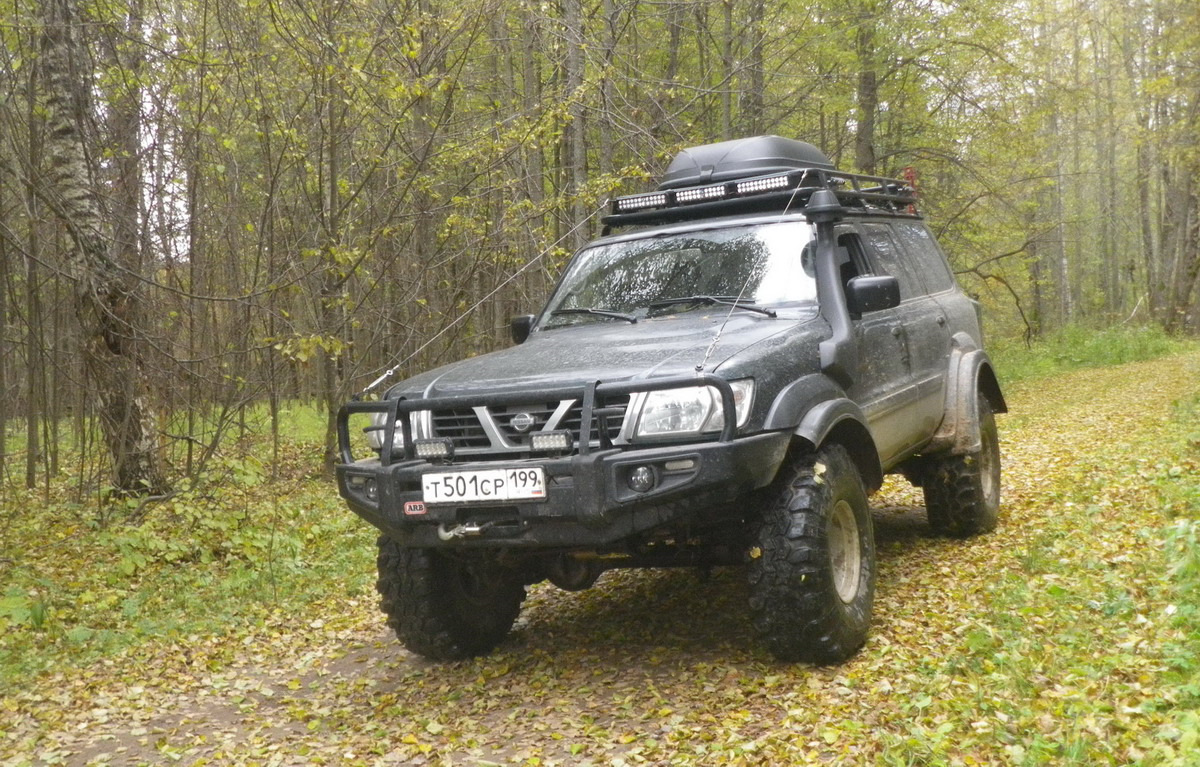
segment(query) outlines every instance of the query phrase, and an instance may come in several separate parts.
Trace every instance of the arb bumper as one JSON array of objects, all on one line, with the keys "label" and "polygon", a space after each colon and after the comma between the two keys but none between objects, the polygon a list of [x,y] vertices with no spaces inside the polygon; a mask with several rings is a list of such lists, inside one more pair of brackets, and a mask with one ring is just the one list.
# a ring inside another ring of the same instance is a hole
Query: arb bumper
[{"label": "arb bumper", "polygon": [[[416,457],[408,413],[463,404],[456,400],[391,400],[346,405],[338,418],[342,460],[337,469],[339,490],[354,512],[404,545],[419,547],[459,546],[598,547],[714,509],[770,482],[784,457],[791,435],[783,431],[735,438],[733,396],[726,381],[712,376],[610,385],[594,384],[578,393],[583,408],[580,433],[569,454],[539,456],[531,453],[502,460],[432,461]],[[657,446],[612,444],[604,424],[606,398],[681,385],[712,385],[721,396],[726,426],[716,440]],[[545,491],[536,499],[432,503],[425,497],[424,478],[428,474],[451,475],[501,469],[542,470]],[[348,419],[355,413],[384,413],[382,445],[392,445],[394,436],[403,429],[403,455],[384,449],[380,456],[356,461],[350,456]],[[559,397],[563,392],[542,392],[541,400]]]}]

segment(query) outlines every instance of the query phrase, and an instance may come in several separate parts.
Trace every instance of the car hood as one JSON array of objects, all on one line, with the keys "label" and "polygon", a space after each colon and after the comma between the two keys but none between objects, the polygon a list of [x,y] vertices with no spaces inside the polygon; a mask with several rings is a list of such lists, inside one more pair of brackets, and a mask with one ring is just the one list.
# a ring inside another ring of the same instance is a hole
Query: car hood
[{"label": "car hood", "polygon": [[536,332],[522,345],[453,363],[419,375],[395,386],[392,395],[436,397],[486,392],[496,394],[540,388],[570,387],[596,381],[613,382],[692,374],[719,333],[719,337],[704,366],[706,371],[713,371],[739,353],[815,318],[815,312],[784,319],[742,312],[730,315],[724,311],[691,313],[639,321],[636,325],[617,321],[598,320],[587,324]]}]

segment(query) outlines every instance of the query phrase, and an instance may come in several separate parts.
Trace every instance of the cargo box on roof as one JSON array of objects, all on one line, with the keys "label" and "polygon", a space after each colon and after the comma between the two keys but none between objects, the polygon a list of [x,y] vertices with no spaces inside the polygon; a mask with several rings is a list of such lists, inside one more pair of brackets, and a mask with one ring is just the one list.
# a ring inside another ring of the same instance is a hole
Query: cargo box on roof
[{"label": "cargo box on roof", "polygon": [[808,168],[834,170],[834,166],[821,150],[806,142],[770,135],[728,141],[684,149],[674,158],[659,185],[659,190],[665,190],[726,181]]}]

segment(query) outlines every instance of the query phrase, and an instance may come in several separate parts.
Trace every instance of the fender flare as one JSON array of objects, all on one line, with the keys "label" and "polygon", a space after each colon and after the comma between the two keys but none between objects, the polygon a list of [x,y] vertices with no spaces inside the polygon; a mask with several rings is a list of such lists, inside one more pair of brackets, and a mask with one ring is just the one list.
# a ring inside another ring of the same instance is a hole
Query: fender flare
[{"label": "fender flare", "polygon": [[776,396],[765,418],[764,430],[794,430],[814,407],[833,400],[846,399],[846,392],[830,378],[823,374],[813,373],[799,378],[785,386]]},{"label": "fender flare", "polygon": [[795,436],[805,441],[815,449],[829,442],[835,442],[845,447],[856,466],[867,492],[875,492],[883,483],[883,473],[876,445],[867,424],[866,419],[858,405],[845,397],[822,402],[809,409],[794,432]]},{"label": "fender flare", "polygon": [[882,484],[883,474],[877,448],[861,408],[848,398],[844,390],[827,375],[815,373],[803,376],[785,387],[776,397],[765,419],[764,429],[774,431],[788,430],[811,449],[816,449],[831,440],[843,445],[850,454],[868,491],[872,492]]},{"label": "fender flare", "polygon": [[978,395],[982,393],[995,413],[1007,412],[1008,408],[989,357],[986,353],[964,334],[956,334],[949,363],[943,421],[924,452],[948,452],[952,454],[967,454],[978,450],[981,445],[978,430]]}]

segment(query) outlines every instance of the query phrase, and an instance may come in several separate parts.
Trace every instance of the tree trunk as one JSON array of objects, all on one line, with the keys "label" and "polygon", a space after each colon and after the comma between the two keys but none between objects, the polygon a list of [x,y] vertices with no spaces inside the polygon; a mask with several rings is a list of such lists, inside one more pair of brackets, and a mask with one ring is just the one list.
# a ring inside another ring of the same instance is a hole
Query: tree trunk
[{"label": "tree trunk", "polygon": [[[565,225],[568,229],[580,223],[586,215],[587,209],[583,201],[583,189],[586,179],[586,149],[584,103],[584,27],[582,0],[564,0],[563,7],[564,38],[566,48],[564,58],[564,95],[568,104],[568,121],[564,135],[566,145],[563,159],[566,165],[565,191],[571,201],[569,208],[571,215]],[[586,242],[588,231],[581,225],[570,239],[572,249],[580,247]]]},{"label": "tree trunk", "polygon": [[41,7],[45,22],[42,43],[45,111],[48,131],[45,152],[51,167],[46,197],[70,236],[72,246],[66,270],[75,282],[74,308],[80,325],[83,357],[112,465],[114,488],[121,494],[160,494],[168,488],[157,454],[158,429],[139,352],[138,314],[141,304],[138,278],[128,265],[114,259],[112,228],[102,214],[97,185],[85,146],[83,127],[87,116],[89,89],[93,80],[87,57],[81,54],[74,0],[46,0]]},{"label": "tree trunk", "polygon": [[1200,198],[1200,193],[1193,182],[1194,172],[1189,168],[1181,173],[1179,184],[1168,198],[1169,247],[1165,249],[1170,266],[1168,271],[1169,277],[1165,286],[1166,304],[1163,319],[1164,329],[1173,334],[1185,329],[1191,308],[1192,294],[1200,269],[1200,257],[1198,237]]},{"label": "tree trunk", "polygon": [[729,140],[733,138],[733,99],[732,92],[735,73],[734,50],[734,27],[733,0],[723,0],[722,61],[722,80],[720,84],[721,104],[721,132],[720,136],[722,140]]},{"label": "tree trunk", "polygon": [[856,102],[857,106],[857,119],[855,139],[855,164],[860,173],[876,174],[876,163],[875,130],[879,99],[877,66],[875,44],[876,9],[872,6],[864,7],[855,32],[855,47],[858,60],[858,76]]},{"label": "tree trunk", "polygon": [[[8,368],[7,361],[9,356],[8,327],[8,308],[7,301],[9,281],[9,260],[8,237],[0,233],[0,485],[7,485],[7,445],[10,396],[8,390]],[[0,210],[0,225],[7,231],[10,227],[2,210]]]},{"label": "tree trunk", "polygon": [[[25,486],[28,490],[36,487],[38,458],[40,454],[40,438],[38,428],[42,387],[39,383],[39,373],[44,378],[44,358],[42,353],[41,330],[42,311],[40,307],[37,264],[42,255],[38,216],[39,208],[34,184],[31,180],[26,186],[26,207],[30,216],[28,250],[25,262],[25,307],[26,313],[25,354],[25,426],[26,444],[25,467]],[[28,163],[31,173],[41,165],[40,148],[35,127],[38,111],[36,102],[37,74],[31,70],[28,85],[28,116],[30,128]]]},{"label": "tree trunk", "polygon": [[766,34],[765,13],[765,0],[751,0],[748,29],[749,38],[749,65],[750,85],[748,89],[745,110],[744,124],[748,135],[759,135],[766,131],[765,108],[765,40]]},{"label": "tree trunk", "polygon": [[601,8],[604,21],[603,38],[601,45],[603,65],[600,75],[600,114],[597,121],[598,143],[598,171],[603,174],[611,174],[614,168],[614,145],[613,141],[614,127],[614,87],[613,83],[616,54],[619,39],[617,26],[618,22],[618,11],[614,6],[613,0],[603,0]]}]

